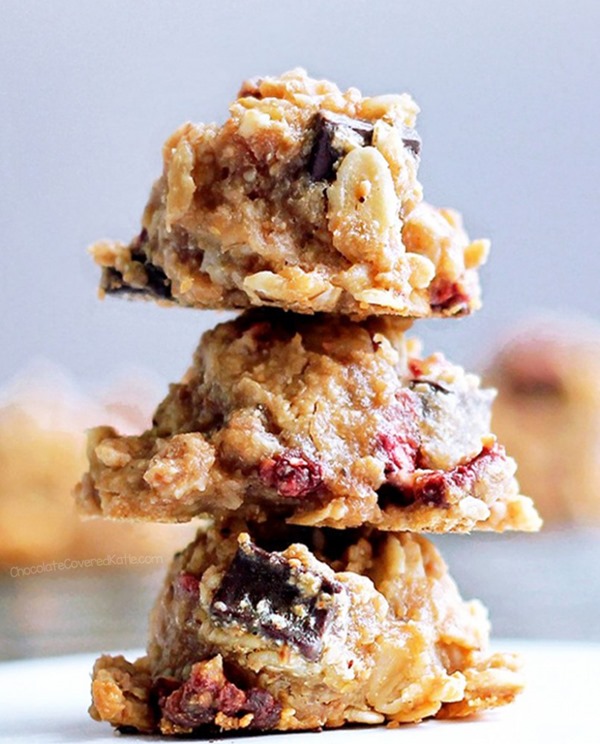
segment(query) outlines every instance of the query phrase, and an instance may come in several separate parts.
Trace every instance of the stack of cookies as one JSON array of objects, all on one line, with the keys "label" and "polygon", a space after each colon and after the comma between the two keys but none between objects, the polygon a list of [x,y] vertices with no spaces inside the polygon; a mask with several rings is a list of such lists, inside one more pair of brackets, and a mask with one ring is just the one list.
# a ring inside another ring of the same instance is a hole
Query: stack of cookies
[{"label": "stack of cookies", "polygon": [[186,734],[215,730],[293,730],[462,717],[512,701],[522,685],[515,656],[489,652],[487,614],[479,601],[463,601],[436,548],[420,534],[482,530],[537,530],[541,522],[530,499],[519,494],[514,464],[489,430],[493,392],[438,353],[424,357],[417,340],[406,335],[414,318],[463,316],[480,307],[478,269],[488,253],[487,240],[469,241],[457,213],[425,204],[417,177],[421,142],[414,128],[417,107],[408,95],[362,96],[296,70],[282,76],[245,82],[224,126],[184,124],[164,145],[164,172],[153,188],[139,235],[128,245],[104,242],[92,248],[102,268],[102,293],[153,298],[166,305],[244,310],[203,336],[188,372],[159,405],[151,429],[138,436],[123,436],[105,426],[89,433],[89,470],[76,491],[82,513],[116,519],[174,522],[205,518],[194,542],[175,557],[152,615],[148,654],[134,662],[103,655],[93,670],[91,715],[117,727],[151,733]]}]

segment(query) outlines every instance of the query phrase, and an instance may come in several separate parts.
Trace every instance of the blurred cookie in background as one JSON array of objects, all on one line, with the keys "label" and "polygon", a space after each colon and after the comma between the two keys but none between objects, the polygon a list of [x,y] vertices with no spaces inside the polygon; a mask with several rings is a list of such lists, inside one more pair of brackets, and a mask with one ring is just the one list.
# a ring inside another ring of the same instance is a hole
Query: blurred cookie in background
[{"label": "blurred cookie in background", "polygon": [[600,525],[600,325],[588,318],[566,318],[550,315],[534,317],[506,335],[488,364],[484,377],[486,383],[499,389],[492,411],[494,430],[519,465],[517,476],[524,492],[533,497],[542,516],[548,524]]},{"label": "blurred cookie in background", "polygon": [[[171,554],[196,532],[193,526],[118,523],[105,520],[82,520],[75,511],[72,490],[86,468],[85,445],[85,429],[107,420],[129,434],[141,431],[149,425],[150,414],[160,396],[160,386],[144,372],[132,372],[92,395],[85,395],[66,373],[42,361],[26,369],[0,391],[0,571],[54,561],[68,561],[68,567],[76,567],[75,561],[89,560],[85,567],[145,564]],[[127,406],[116,401],[128,400]]]}]

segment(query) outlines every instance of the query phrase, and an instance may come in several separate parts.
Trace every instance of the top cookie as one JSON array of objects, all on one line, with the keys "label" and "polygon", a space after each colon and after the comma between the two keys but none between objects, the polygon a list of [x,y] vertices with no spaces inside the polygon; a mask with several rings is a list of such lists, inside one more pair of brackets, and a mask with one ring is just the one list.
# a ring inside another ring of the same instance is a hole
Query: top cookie
[{"label": "top cookie", "polygon": [[463,315],[480,307],[477,267],[487,258],[488,241],[469,241],[457,212],[424,204],[417,176],[421,141],[414,128],[418,108],[408,94],[364,97],[354,87],[342,93],[333,83],[311,79],[302,69],[276,77],[245,82],[223,126],[186,124],[169,138],[164,147],[164,172],[155,184],[142,219],[142,232],[129,244],[100,242],[91,248],[95,259],[103,268],[102,292],[133,294],[191,307],[232,308],[266,305],[303,313],[325,312],[349,314],[359,319],[371,315],[398,315],[412,318]]}]

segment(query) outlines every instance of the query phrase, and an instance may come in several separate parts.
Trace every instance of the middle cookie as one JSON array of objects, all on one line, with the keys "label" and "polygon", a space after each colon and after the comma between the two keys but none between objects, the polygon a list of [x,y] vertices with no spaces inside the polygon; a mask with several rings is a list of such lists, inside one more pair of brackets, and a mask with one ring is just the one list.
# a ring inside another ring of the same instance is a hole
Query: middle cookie
[{"label": "middle cookie", "polygon": [[479,379],[437,354],[422,359],[418,342],[404,336],[411,323],[399,319],[373,318],[359,323],[335,316],[298,316],[275,310],[253,310],[206,333],[182,382],[173,386],[155,413],[153,428],[139,436],[121,436],[111,427],[98,427],[89,434],[89,469],[77,491],[82,512],[114,518],[183,522],[202,514],[222,515],[234,510],[256,520],[275,513],[293,523],[344,528],[368,523],[381,529],[444,532],[477,529],[537,530],[541,522],[530,499],[519,494],[514,464],[490,432],[490,411],[494,391],[480,389]]}]

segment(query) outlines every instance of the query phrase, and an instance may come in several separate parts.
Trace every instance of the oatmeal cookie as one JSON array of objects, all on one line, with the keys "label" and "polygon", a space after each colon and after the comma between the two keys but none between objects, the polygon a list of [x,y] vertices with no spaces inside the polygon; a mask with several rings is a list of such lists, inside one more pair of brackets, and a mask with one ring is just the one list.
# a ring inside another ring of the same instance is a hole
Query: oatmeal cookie
[{"label": "oatmeal cookie", "polygon": [[147,656],[132,664],[121,657],[103,656],[96,664],[93,675],[91,716],[120,727],[167,734],[188,734],[210,726],[228,730],[296,730],[338,727],[348,723],[397,725],[433,717],[461,717],[511,702],[523,687],[516,658],[509,654],[490,654],[488,647],[489,626],[486,611],[478,601],[463,601],[438,551],[424,538],[406,533],[382,533],[363,529],[341,531],[254,525],[247,533],[248,525],[229,524],[198,534],[197,539],[176,557],[153,612]]},{"label": "oatmeal cookie", "polygon": [[[191,538],[193,531],[190,525],[182,531],[179,526],[146,524],[130,525],[81,519],[74,508],[72,490],[86,464],[86,445],[83,429],[103,417],[126,432],[142,431],[150,420],[151,408],[146,398],[159,395],[152,383],[142,377],[101,394],[84,395],[69,376],[46,363],[20,372],[14,382],[0,390],[0,571],[23,566],[34,566],[45,561],[81,560],[104,557],[127,546],[128,552],[142,551],[160,556],[170,556],[177,545]],[[114,398],[126,393],[127,404],[117,403]]]},{"label": "oatmeal cookie", "polygon": [[498,388],[499,394],[493,413],[494,427],[519,462],[520,481],[535,498],[543,518],[555,524],[600,525],[600,337],[600,326],[589,319],[542,316],[530,320],[511,332],[497,350],[487,369],[486,378]]},{"label": "oatmeal cookie", "polygon": [[274,306],[300,313],[333,312],[362,317],[377,314],[394,314],[410,317],[466,315],[481,304],[477,268],[485,261],[489,246],[486,240],[469,241],[456,211],[431,207],[423,201],[417,174],[421,142],[414,128],[418,108],[408,94],[364,97],[355,87],[343,92],[332,83],[310,79],[302,69],[274,78],[264,78],[244,83],[223,126],[186,124],[170,137],[163,148],[164,172],[154,186],[142,220],[142,232],[129,244],[100,242],[91,249],[102,269],[101,292],[142,296],[193,307],[242,308],[259,305]]},{"label": "oatmeal cookie", "polygon": [[423,359],[416,342],[405,339],[406,320],[376,317],[359,323],[340,316],[305,316],[257,308],[204,334],[192,366],[181,383],[174,385],[155,413],[152,428],[140,436],[119,436],[113,428],[99,427],[89,434],[89,471],[77,490],[81,511],[113,518],[183,521],[200,514],[222,514],[236,510],[254,519],[276,514],[300,524],[351,528],[366,523],[388,530],[466,531],[474,528],[536,530],[541,523],[529,498],[520,495],[514,477],[515,465],[490,433],[490,409],[494,392],[480,389],[479,380],[437,354]]}]

